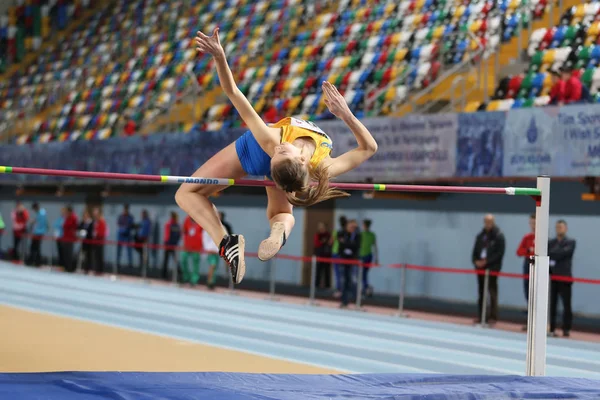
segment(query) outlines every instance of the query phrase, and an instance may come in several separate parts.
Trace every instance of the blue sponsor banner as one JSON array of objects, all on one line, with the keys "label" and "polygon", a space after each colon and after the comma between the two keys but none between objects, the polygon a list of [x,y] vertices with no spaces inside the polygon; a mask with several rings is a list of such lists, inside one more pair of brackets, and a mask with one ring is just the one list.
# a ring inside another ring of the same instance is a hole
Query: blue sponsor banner
[{"label": "blue sponsor banner", "polygon": [[511,110],[507,115],[504,133],[504,176],[534,176],[552,173],[553,165],[560,156],[560,141],[555,133],[557,116],[559,111],[558,107],[538,108]]},{"label": "blue sponsor banner", "polygon": [[[372,134],[378,143],[379,148],[377,153],[370,159],[358,167],[339,178],[345,181],[363,181],[369,178],[383,182],[391,182],[424,178],[449,177],[454,176],[456,165],[456,143],[458,123],[457,114],[436,114],[432,115],[412,115],[401,118],[369,118],[362,121]],[[355,148],[357,144],[354,136],[347,126],[341,121],[325,121],[318,124],[333,139],[333,156],[337,156]]]},{"label": "blue sponsor banner", "polygon": [[553,161],[552,174],[559,176],[568,176],[572,177],[589,175],[594,176],[600,176],[600,107],[596,105],[583,105],[561,107],[557,114],[554,134],[556,138],[555,145],[550,149],[554,150],[555,157]]},{"label": "blue sponsor banner", "polygon": [[503,136],[506,117],[505,112],[479,112],[458,114],[458,126],[456,156],[456,176],[463,177],[500,177],[503,173]]}]

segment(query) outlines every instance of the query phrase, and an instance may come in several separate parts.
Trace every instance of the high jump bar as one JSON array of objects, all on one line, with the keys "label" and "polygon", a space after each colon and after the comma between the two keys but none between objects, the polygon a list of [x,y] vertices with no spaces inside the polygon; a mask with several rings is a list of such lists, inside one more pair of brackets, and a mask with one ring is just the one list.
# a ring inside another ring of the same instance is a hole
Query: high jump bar
[{"label": "high jump bar", "polygon": [[[173,176],[99,172],[18,167],[0,166],[0,174],[16,174],[35,175],[56,176],[78,178],[92,178],[106,180],[121,180],[154,182],[166,184],[181,184],[185,183],[228,186],[262,187],[275,186],[274,182],[266,180],[254,180]],[[329,186],[344,190],[355,191],[421,192],[444,193],[470,193],[537,196],[541,196],[541,190],[536,188],[504,187],[506,188],[486,187],[448,186],[385,184],[345,183],[331,182]]]}]

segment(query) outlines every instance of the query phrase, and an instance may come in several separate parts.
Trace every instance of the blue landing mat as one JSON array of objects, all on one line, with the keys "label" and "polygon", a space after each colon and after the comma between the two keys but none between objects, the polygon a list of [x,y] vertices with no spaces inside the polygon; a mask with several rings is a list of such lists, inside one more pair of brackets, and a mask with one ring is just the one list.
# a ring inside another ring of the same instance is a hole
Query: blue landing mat
[{"label": "blue landing mat", "polygon": [[585,379],[544,377],[538,378],[515,376],[432,375],[426,374],[306,375],[241,374],[237,373],[132,373],[105,372],[99,373],[77,372],[62,372],[58,373],[0,374],[0,399],[88,400],[109,399],[113,400],[158,399],[182,400],[203,399],[244,399],[277,400],[300,399],[416,399],[424,400],[492,399],[600,399],[600,381]]}]

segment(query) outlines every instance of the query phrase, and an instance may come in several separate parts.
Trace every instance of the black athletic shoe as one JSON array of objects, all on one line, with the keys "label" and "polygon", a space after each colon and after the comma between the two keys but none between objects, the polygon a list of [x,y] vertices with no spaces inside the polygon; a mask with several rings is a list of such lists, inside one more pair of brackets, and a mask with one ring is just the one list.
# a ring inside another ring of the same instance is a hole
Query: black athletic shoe
[{"label": "black athletic shoe", "polygon": [[233,282],[238,285],[243,279],[245,272],[245,261],[244,257],[245,241],[244,237],[241,235],[227,235],[222,240],[219,247],[219,256],[224,259],[229,266]]}]

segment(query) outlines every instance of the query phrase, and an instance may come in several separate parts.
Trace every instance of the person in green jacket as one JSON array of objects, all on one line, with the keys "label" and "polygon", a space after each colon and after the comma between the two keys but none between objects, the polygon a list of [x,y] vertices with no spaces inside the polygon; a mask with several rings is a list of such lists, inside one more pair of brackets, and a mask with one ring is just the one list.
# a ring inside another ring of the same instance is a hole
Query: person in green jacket
[{"label": "person in green jacket", "polygon": [[[359,256],[363,264],[366,265],[373,263],[378,263],[376,236],[370,229],[371,228],[372,220],[367,219],[363,221],[363,229],[361,233]],[[363,267],[362,282],[363,295],[371,296],[373,291],[368,282],[368,275],[370,268],[366,267],[364,269]]]}]

